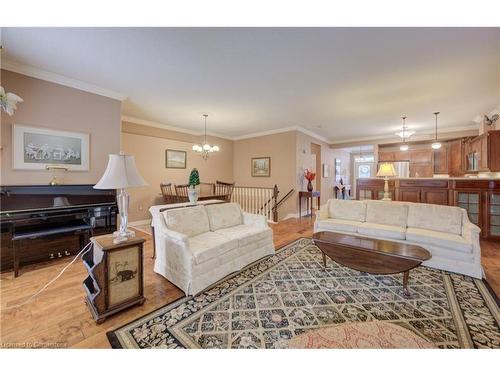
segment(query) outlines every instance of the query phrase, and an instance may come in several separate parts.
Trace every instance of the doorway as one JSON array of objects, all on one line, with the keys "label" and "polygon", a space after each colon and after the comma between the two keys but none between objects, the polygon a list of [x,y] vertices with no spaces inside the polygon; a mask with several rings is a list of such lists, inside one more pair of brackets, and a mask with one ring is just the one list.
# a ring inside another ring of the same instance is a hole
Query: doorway
[{"label": "doorway", "polygon": [[322,177],[321,174],[322,170],[321,155],[321,145],[313,143],[311,143],[311,148],[310,152],[313,157],[313,167],[315,168],[314,173],[316,173],[316,177],[315,181],[313,181],[314,190],[319,191],[321,194],[321,181]]}]

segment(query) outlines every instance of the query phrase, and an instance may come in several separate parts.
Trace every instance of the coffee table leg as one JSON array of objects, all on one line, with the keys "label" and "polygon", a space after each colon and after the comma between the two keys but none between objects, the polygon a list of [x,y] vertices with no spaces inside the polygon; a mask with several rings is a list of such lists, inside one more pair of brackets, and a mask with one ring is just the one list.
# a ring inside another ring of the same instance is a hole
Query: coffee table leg
[{"label": "coffee table leg", "polygon": [[405,271],[403,275],[403,291],[405,296],[410,296],[410,291],[409,293],[408,287],[409,271]]},{"label": "coffee table leg", "polygon": [[323,259],[324,270],[326,270],[326,255],[323,251],[322,253]]}]

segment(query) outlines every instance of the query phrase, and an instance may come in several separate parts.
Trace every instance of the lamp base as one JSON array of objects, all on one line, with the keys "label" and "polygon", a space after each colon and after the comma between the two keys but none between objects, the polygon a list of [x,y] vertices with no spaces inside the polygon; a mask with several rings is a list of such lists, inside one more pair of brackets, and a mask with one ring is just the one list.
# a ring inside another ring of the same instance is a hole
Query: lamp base
[{"label": "lamp base", "polygon": [[130,238],[134,238],[135,236],[135,232],[128,229],[124,230],[126,231],[117,231],[113,232],[113,243],[116,244],[128,241]]},{"label": "lamp base", "polygon": [[391,201],[391,198],[389,193],[388,178],[389,177],[385,177],[384,180],[384,191],[383,198],[380,200],[385,201]]}]

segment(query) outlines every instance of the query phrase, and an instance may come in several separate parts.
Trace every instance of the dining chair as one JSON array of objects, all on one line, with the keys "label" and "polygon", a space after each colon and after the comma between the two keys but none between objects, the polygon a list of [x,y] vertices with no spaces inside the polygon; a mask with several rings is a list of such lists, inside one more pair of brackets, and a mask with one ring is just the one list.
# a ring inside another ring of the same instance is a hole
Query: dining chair
[{"label": "dining chair", "polygon": [[234,189],[235,183],[228,183],[220,181],[217,180],[215,186],[215,192],[214,190],[215,195],[221,197],[224,201],[229,202],[231,201],[232,194]]},{"label": "dining chair", "polygon": [[179,202],[185,202],[189,201],[188,194],[188,192],[189,184],[186,184],[182,185],[176,185],[175,188],[177,197]]},{"label": "dining chair", "polygon": [[172,183],[167,183],[165,184],[161,183],[160,186],[161,191],[164,201],[166,204],[177,203],[178,199],[177,195],[176,194],[174,186]]}]

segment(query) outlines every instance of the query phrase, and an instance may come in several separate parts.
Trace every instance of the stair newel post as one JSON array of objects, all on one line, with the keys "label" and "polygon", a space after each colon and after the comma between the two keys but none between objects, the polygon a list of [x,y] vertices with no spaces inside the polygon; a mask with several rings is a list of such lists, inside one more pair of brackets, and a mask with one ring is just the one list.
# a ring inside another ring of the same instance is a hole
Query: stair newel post
[{"label": "stair newel post", "polygon": [[273,190],[273,208],[272,206],[273,220],[274,222],[278,222],[278,211],[277,207],[278,197],[279,191],[277,186],[275,183]]}]

